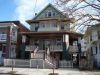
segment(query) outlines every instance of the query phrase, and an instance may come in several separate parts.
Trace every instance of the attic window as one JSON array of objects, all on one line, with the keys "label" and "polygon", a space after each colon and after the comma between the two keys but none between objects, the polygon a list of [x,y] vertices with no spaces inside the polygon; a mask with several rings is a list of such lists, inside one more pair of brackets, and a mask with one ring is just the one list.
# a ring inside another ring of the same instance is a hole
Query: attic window
[{"label": "attic window", "polygon": [[51,17],[52,15],[52,13],[50,12],[48,12],[48,17]]},{"label": "attic window", "polygon": [[53,12],[53,16],[55,16],[55,12]]},{"label": "attic window", "polygon": [[48,17],[55,16],[55,12],[49,11],[46,13],[45,12],[45,17]]}]

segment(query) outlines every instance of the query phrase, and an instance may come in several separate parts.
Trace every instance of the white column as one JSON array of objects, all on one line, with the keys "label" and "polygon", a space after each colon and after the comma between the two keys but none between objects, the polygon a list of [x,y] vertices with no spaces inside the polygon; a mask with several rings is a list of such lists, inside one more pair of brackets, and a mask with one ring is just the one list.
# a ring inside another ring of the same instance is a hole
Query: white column
[{"label": "white column", "polygon": [[65,42],[65,35],[63,35],[63,42]]},{"label": "white column", "polygon": [[22,35],[22,43],[25,43],[26,41],[26,36],[24,35]]},{"label": "white column", "polygon": [[68,50],[69,44],[69,35],[65,34],[67,35],[63,35],[63,42],[66,42],[66,47]]}]

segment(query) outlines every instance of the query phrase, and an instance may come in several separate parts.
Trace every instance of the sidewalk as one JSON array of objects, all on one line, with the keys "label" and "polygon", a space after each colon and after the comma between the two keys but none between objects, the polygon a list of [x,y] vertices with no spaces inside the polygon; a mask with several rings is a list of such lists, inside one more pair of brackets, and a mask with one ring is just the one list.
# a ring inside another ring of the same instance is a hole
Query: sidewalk
[{"label": "sidewalk", "polygon": [[[47,74],[52,73],[52,69],[41,69],[27,68],[14,68],[14,71],[16,71],[15,74],[29,75],[49,75]],[[82,71],[70,69],[57,69],[56,68],[55,73],[58,73],[60,75],[100,75],[100,72],[96,72]],[[12,68],[10,67],[0,67],[0,73],[9,73],[11,70],[12,72]],[[0,75],[1,75],[2,74],[0,74]],[[4,74],[4,75],[5,75],[6,74]]]}]

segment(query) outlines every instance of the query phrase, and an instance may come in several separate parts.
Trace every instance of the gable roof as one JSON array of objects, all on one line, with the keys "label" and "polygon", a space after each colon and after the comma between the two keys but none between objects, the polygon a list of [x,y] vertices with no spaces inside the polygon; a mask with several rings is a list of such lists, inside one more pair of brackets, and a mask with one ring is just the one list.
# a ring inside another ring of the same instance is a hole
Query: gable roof
[{"label": "gable roof", "polygon": [[36,19],[41,13],[49,7],[52,7],[53,8],[62,15],[65,16],[63,13],[51,4],[49,3],[46,7],[39,12],[32,20]]}]

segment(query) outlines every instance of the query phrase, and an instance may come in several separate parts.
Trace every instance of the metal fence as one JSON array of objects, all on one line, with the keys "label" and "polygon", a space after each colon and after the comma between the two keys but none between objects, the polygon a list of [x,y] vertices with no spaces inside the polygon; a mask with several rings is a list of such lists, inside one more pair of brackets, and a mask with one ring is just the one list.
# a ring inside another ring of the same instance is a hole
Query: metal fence
[{"label": "metal fence", "polygon": [[28,60],[24,59],[26,60],[22,59],[4,59],[4,66],[12,67],[10,66],[17,67],[25,67],[38,68],[52,68],[45,60],[41,59],[32,59]]},{"label": "metal fence", "polygon": [[[25,67],[38,68],[51,68],[53,67],[49,64],[49,60],[48,63],[46,60],[40,59],[32,59],[28,60],[24,59],[4,59],[4,66],[8,66],[19,67]],[[59,61],[59,68],[73,68],[73,62],[71,61]],[[56,62],[55,67],[56,69],[58,67]]]},{"label": "metal fence", "polygon": [[4,66],[8,66],[21,67],[30,67],[30,60],[26,60],[22,59],[24,60],[20,59],[4,59]]},{"label": "metal fence", "polygon": [[59,67],[62,68],[73,68],[73,62],[71,61],[59,61]]}]

